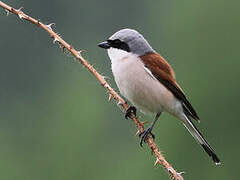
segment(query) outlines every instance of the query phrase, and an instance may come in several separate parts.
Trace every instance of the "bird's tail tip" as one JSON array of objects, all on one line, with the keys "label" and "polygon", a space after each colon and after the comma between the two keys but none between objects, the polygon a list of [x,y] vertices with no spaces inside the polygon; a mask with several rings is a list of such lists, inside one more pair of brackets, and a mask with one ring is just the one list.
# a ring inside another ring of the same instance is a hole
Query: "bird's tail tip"
[{"label": "bird's tail tip", "polygon": [[201,144],[204,149],[208,154],[211,158],[212,156],[212,159],[216,165],[221,165],[221,161],[220,160],[217,156],[215,152],[214,152],[212,148],[209,148],[211,147],[204,144]]}]

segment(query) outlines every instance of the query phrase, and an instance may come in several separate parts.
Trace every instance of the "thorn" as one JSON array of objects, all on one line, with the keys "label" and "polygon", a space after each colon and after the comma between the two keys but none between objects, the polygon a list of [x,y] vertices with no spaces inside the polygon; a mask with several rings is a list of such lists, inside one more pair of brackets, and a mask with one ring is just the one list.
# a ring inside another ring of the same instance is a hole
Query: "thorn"
[{"label": "thorn", "polygon": [[158,157],[154,164],[154,167],[156,167],[156,165],[160,163],[160,159],[159,161]]},{"label": "thorn", "polygon": [[77,51],[80,56],[82,52],[86,52],[86,50],[80,50],[78,51]]},{"label": "thorn", "polygon": [[[170,174],[170,176],[173,180],[174,179],[174,175],[173,177],[174,173],[172,168],[169,168],[167,169]],[[176,171],[176,173],[179,177],[180,178],[183,180],[185,179],[181,176],[181,175],[185,173],[186,172],[182,172],[178,173]]]},{"label": "thorn", "polygon": [[20,8],[15,11],[19,11],[17,12],[21,11],[24,7],[20,7]]},{"label": "thorn", "polygon": [[184,179],[182,175],[183,174],[186,172],[181,172],[176,174],[180,177],[178,178],[181,178],[183,180],[184,180]]},{"label": "thorn", "polygon": [[102,76],[105,81],[106,79],[106,78],[103,74]]},{"label": "thorn", "polygon": [[52,26],[56,24],[55,23],[51,23],[47,25],[46,25],[48,29],[50,29],[52,32]]},{"label": "thorn", "polygon": [[7,13],[6,16],[9,16],[10,12],[9,10],[5,9],[6,13]]},{"label": "thorn", "polygon": [[184,171],[177,173],[177,174],[181,176],[182,174],[186,174],[185,173]]},{"label": "thorn", "polygon": [[63,46],[61,46],[63,54],[64,52],[65,54],[65,49],[67,49]]},{"label": "thorn", "polygon": [[170,178],[173,179],[174,179],[173,173],[171,168],[169,168],[167,169],[170,174]]},{"label": "thorn", "polygon": [[110,102],[113,97],[111,93],[110,95],[109,93],[108,102]]},{"label": "thorn", "polygon": [[135,135],[136,136],[138,136],[140,132],[138,129]]},{"label": "thorn", "polygon": [[55,36],[53,42],[55,45],[55,42],[59,42],[59,41]]},{"label": "thorn", "polygon": [[78,58],[81,58],[82,56],[82,52],[86,52],[86,50],[79,50],[78,52],[77,50],[78,56]]},{"label": "thorn", "polygon": [[120,106],[124,105],[123,104],[122,102],[118,101],[117,105]]},{"label": "thorn", "polygon": [[172,175],[172,168],[169,168],[167,169],[169,173],[170,172]]},{"label": "thorn", "polygon": [[24,18],[24,15],[22,13],[24,12],[20,11],[24,8],[22,7],[21,7],[15,11],[18,12],[18,15],[20,19]]}]

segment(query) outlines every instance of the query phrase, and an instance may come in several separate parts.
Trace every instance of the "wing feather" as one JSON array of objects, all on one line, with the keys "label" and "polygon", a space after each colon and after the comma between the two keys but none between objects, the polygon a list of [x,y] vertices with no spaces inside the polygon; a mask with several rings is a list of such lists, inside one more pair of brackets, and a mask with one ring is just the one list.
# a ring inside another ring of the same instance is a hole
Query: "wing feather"
[{"label": "wing feather", "polygon": [[168,90],[172,92],[175,97],[181,101],[183,106],[184,112],[187,116],[190,116],[199,122],[199,118],[196,112],[190,103],[187,99],[181,88],[177,83],[175,78],[175,74],[173,70],[166,60],[163,57],[156,53],[150,53],[140,57],[146,68],[150,70],[154,77],[165,86]]}]

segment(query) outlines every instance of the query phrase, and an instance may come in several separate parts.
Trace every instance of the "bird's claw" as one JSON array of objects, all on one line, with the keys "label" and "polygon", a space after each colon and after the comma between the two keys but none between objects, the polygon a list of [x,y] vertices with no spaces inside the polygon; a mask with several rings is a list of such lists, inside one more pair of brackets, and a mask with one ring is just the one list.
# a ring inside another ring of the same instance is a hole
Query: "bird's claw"
[{"label": "bird's claw", "polygon": [[131,116],[132,112],[136,117],[136,111],[137,111],[135,107],[134,106],[130,106],[126,111],[125,115],[125,119],[127,119]]},{"label": "bird's claw", "polygon": [[149,128],[145,130],[139,134],[139,137],[141,137],[140,146],[142,147],[143,146],[143,142],[146,142],[146,140],[149,134],[150,135],[151,135],[152,138],[155,139],[155,135],[150,131],[152,131],[152,127],[149,127]]}]

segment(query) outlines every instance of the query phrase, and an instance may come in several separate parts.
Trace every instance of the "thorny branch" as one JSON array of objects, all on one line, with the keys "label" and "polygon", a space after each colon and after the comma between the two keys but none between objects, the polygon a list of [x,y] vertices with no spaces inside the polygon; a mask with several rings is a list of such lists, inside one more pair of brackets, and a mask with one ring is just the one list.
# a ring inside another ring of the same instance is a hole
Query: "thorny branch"
[{"label": "thorny branch", "polygon": [[[68,50],[75,58],[78,61],[86,68],[87,68],[90,73],[93,74],[100,83],[107,91],[109,93],[109,97],[108,101],[109,101],[113,98],[114,99],[126,110],[128,107],[127,103],[115,92],[105,80],[103,76],[96,71],[81,55],[82,51],[82,50],[78,51],[65,41],[56,33],[51,28],[54,23],[53,23],[46,25],[39,21],[29,16],[22,11],[23,8],[16,9],[0,1],[0,6],[4,8],[7,13],[7,17],[10,13],[10,12],[16,15],[21,19],[27,20],[28,21],[38,26],[48,32],[51,37],[53,38],[53,43],[58,42],[64,52],[64,50]],[[156,163],[155,161],[154,168],[157,164],[161,164],[167,171],[172,179],[179,180],[183,180],[182,173],[177,173],[173,167],[169,164],[161,153],[151,137],[146,138],[146,142],[151,149],[154,154],[156,158]],[[144,123],[140,122],[137,117],[135,117],[133,113],[132,113],[130,117],[135,124],[138,130],[137,134],[138,133],[142,132],[144,129]]]}]

